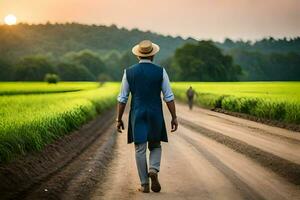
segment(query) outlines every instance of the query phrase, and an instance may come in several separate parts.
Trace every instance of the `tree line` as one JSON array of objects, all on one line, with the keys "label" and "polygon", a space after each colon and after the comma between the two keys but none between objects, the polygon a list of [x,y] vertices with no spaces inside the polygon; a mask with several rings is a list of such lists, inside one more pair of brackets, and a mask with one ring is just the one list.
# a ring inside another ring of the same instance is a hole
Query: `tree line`
[{"label": "tree line", "polygon": [[66,81],[107,81],[120,80],[122,76],[124,68],[131,65],[136,62],[136,58],[129,52],[125,52],[122,54],[112,51],[103,57],[96,52],[89,50],[84,50],[77,52],[69,52],[65,54],[57,59],[50,55],[34,55],[22,57],[12,65],[11,63],[0,59],[0,81],[42,81],[47,74],[57,74],[61,80]]},{"label": "tree line", "polygon": [[[56,59],[49,55],[41,55],[27,56],[22,58],[12,66],[4,61],[0,62],[0,70],[6,73],[1,73],[0,79],[8,81],[40,81],[44,79],[47,74],[57,74],[60,79],[64,81],[107,81],[120,80],[124,69],[129,66],[137,63],[137,58],[134,57],[130,51],[121,54],[116,51],[112,51],[104,56],[90,50],[85,50],[77,52],[69,52]],[[173,80],[198,81],[237,81],[242,72],[241,67],[235,64],[231,56],[223,54],[223,52],[210,41],[201,41],[195,44],[188,43],[176,50],[174,56],[170,57],[166,60],[159,63],[166,68]]]},{"label": "tree line", "polygon": [[222,49],[227,54],[232,56],[236,64],[241,65],[244,75],[240,76],[240,80],[249,81],[296,81],[300,80],[300,37],[293,38],[287,39],[288,38],[276,39],[271,37],[259,40],[255,42],[245,41],[234,41],[227,39],[222,43],[216,43],[217,46]]},{"label": "tree line", "polygon": [[220,48],[226,50],[224,51],[229,51],[233,49],[237,49],[250,51],[254,51],[264,53],[281,53],[294,52],[299,54],[300,52],[300,37],[290,38],[278,38],[278,39],[271,37],[267,38],[264,38],[253,42],[251,41],[244,41],[242,40],[234,41],[228,38],[225,39],[224,42],[220,43],[221,42],[215,42],[216,45]]},{"label": "tree line", "polygon": [[132,55],[131,50],[132,45],[143,39],[150,39],[161,46],[161,50],[155,60],[159,64],[166,68],[172,80],[181,81],[236,81],[241,80],[245,81],[264,80],[300,80],[300,38],[281,39],[267,38],[255,42],[245,41],[234,41],[227,39],[222,43],[211,41],[198,41],[191,38],[185,39],[178,37],[165,36],[150,32],[145,32],[135,29],[129,30],[113,26],[84,25],[75,23],[57,24],[48,23],[35,25],[21,24],[14,26],[0,25],[0,81],[42,81],[47,73],[56,74],[64,81],[71,81],[120,80],[123,73],[123,69],[137,62],[136,58]]}]

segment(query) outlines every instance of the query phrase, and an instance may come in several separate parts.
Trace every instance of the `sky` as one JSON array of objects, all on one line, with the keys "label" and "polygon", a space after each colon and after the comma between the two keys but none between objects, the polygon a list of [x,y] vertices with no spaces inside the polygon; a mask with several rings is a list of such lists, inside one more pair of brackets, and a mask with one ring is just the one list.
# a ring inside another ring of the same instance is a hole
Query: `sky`
[{"label": "sky", "polygon": [[110,25],[115,24],[119,27],[124,27],[129,29],[136,28],[147,31],[148,30],[166,35],[189,37],[193,37],[197,39],[210,39],[221,41],[225,38],[251,40],[256,40],[265,37],[271,36],[276,38],[300,36],[300,0],[150,0],[43,0],[0,0],[0,22],[2,23],[5,16],[9,14],[14,14],[17,18],[19,22],[36,23],[55,22],[76,22],[88,24]]}]

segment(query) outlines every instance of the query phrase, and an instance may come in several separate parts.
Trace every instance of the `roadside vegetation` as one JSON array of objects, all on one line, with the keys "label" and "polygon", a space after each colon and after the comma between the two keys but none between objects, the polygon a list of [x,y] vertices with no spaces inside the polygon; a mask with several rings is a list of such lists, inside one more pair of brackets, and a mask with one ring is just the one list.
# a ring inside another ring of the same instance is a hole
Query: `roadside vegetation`
[{"label": "roadside vegetation", "polygon": [[[6,162],[18,155],[26,154],[28,152],[41,150],[45,145],[50,143],[77,128],[103,111],[111,107],[115,104],[117,95],[119,88],[119,83],[106,83],[99,88],[96,88],[97,84],[91,83],[61,83],[57,84],[61,90],[54,90],[52,85],[44,86],[48,83],[26,83],[29,87],[20,91],[25,91],[25,93],[32,90],[47,92],[70,90],[70,88],[84,89],[82,91],[61,93],[38,94],[26,95],[3,95],[0,99],[0,114],[1,118],[0,125],[0,163]],[[11,90],[18,88],[17,85],[22,83],[2,83],[10,86]],[[95,89],[84,90],[91,87]]]},{"label": "roadside vegetation", "polygon": [[186,99],[186,91],[190,85],[198,93],[194,103],[199,105],[211,108],[221,108],[230,111],[248,114],[261,118],[276,120],[289,123],[300,124],[300,82],[217,82],[179,82],[171,84],[177,99],[185,101]]},{"label": "roadside vegetation", "polygon": [[[45,145],[50,143],[77,128],[78,128],[98,114],[114,105],[119,88],[119,83],[105,83],[99,86],[99,83],[91,82],[60,82],[56,84],[51,84],[39,82],[2,82],[0,85],[0,114],[1,118],[0,123],[0,163],[6,162],[19,155],[23,155],[28,152],[41,150]],[[211,108],[219,108],[235,112],[246,113],[261,118],[276,120],[289,123],[300,124],[300,82],[173,82],[172,87],[177,99],[184,101],[186,100],[186,91],[190,85],[196,90],[197,94],[195,101],[196,104]]]}]

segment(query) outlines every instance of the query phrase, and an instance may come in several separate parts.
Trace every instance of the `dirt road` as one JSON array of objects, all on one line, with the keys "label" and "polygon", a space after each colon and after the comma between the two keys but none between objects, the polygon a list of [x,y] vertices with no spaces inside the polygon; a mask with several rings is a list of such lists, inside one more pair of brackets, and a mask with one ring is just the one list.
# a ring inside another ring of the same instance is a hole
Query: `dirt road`
[{"label": "dirt road", "polygon": [[[126,144],[127,140],[127,133],[117,134],[113,123],[114,113],[110,111],[97,118],[80,129],[51,145],[42,152],[23,158],[8,166],[0,166],[0,199],[49,199],[84,200],[89,199],[96,200],[155,199],[168,200],[185,199],[230,200],[249,199],[258,200],[262,199],[281,200],[287,200],[300,199],[300,133],[290,131],[227,115],[199,108],[189,111],[186,105],[177,104],[177,108],[180,126],[177,132],[169,135],[169,143],[164,143],[161,170],[159,177],[163,190],[159,193],[143,194],[137,191],[139,183],[134,154],[134,146]],[[170,118],[167,110],[165,108],[166,123],[169,127]],[[127,111],[125,115],[125,120],[127,125]]]},{"label": "dirt road", "polygon": [[[214,199],[276,199],[280,200],[287,199],[300,199],[300,189],[299,185],[292,183],[290,177],[278,172],[271,167],[264,166],[263,161],[257,160],[255,156],[250,157],[242,151],[233,150],[230,145],[223,144],[211,137],[202,133],[202,129],[207,132],[211,132],[224,136],[235,139],[233,141],[241,141],[241,145],[245,144],[250,152],[252,149],[268,153],[265,155],[274,155],[275,163],[280,159],[279,168],[284,166],[288,163],[292,164],[295,169],[291,170],[298,176],[300,159],[300,133],[293,132],[222,114],[198,108],[190,111],[184,106],[180,104],[177,107],[181,122],[179,130],[174,134],[169,134],[169,143],[163,145],[163,149],[162,166],[160,176],[162,187],[161,193],[142,194],[136,190],[139,184],[138,176],[136,170],[133,145],[126,145],[126,133],[119,135],[117,139],[116,151],[114,155],[114,159],[109,168],[104,183],[99,184],[97,188],[90,198],[94,200],[103,199]],[[169,117],[166,117],[166,122],[169,122]],[[168,116],[166,109],[164,114]]]}]

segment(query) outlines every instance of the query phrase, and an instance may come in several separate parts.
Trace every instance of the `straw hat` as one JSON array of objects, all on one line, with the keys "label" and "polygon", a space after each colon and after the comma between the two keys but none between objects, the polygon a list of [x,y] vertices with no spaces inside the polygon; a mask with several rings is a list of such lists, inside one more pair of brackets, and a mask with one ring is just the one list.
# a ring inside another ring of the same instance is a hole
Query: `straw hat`
[{"label": "straw hat", "polygon": [[132,53],[137,56],[143,57],[147,57],[152,56],[159,52],[160,48],[157,44],[153,43],[149,40],[144,40],[139,43],[140,44],[135,45],[132,49]]}]

